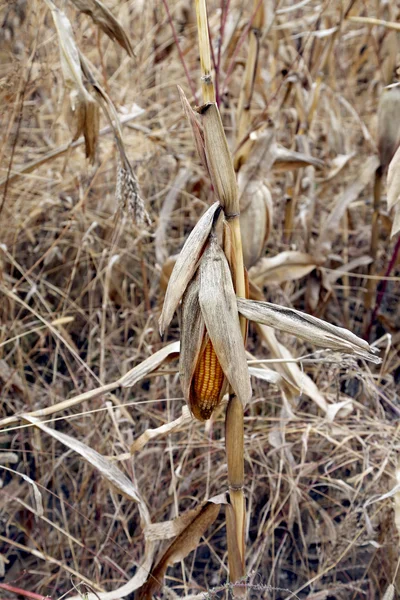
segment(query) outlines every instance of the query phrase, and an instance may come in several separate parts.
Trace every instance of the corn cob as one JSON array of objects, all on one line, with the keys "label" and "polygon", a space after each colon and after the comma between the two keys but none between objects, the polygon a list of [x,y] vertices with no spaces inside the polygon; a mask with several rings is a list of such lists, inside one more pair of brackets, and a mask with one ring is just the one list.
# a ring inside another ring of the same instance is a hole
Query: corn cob
[{"label": "corn cob", "polygon": [[222,395],[221,393],[224,381],[224,374],[212,345],[211,340],[208,340],[198,360],[192,382],[191,401],[191,408],[194,415],[197,419],[205,420],[209,419],[213,411],[219,403]]}]

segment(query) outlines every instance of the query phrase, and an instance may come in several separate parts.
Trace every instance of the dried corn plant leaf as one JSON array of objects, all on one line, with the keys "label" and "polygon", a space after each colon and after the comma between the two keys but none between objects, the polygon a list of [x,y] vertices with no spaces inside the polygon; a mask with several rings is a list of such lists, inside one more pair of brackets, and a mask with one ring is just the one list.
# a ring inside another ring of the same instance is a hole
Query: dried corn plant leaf
[{"label": "dried corn plant leaf", "polygon": [[200,265],[200,283],[199,300],[207,331],[223,371],[236,395],[244,405],[251,399],[251,386],[243,340],[238,316],[235,293],[233,287],[231,274],[227,260],[215,237],[212,236],[202,258]]},{"label": "dried corn plant leaf", "polygon": [[175,355],[178,355],[180,351],[180,342],[178,341],[166,345],[136,366],[118,380],[116,385],[126,388],[131,387],[150,373],[156,369],[165,361],[171,358]]},{"label": "dried corn plant leaf", "polygon": [[0,463],[0,468],[16,475],[21,478],[25,481],[32,486],[33,494],[35,503],[35,507],[31,510],[39,517],[43,516],[44,514],[43,502],[42,495],[36,482],[30,478],[30,477],[23,473],[21,473],[10,468],[6,467]]},{"label": "dried corn plant leaf", "polygon": [[128,35],[122,26],[107,7],[99,0],[69,0],[82,12],[90,16],[94,23],[98,25],[111,40],[117,41],[120,46],[125,49],[129,56],[133,58],[134,54]]},{"label": "dried corn plant leaf", "polygon": [[184,112],[190,126],[195,146],[201,162],[207,173],[209,173],[205,149],[204,132],[197,113],[193,110],[184,92],[180,86],[177,86]]},{"label": "dried corn plant leaf", "polygon": [[[329,406],[313,380],[303,371],[295,361],[293,356],[287,348],[277,340],[273,329],[265,325],[257,324],[257,329],[268,347],[271,353],[278,361],[274,366],[275,369],[282,373],[297,390],[297,394],[302,393],[310,398],[327,414]],[[292,391],[289,396],[293,401],[294,395]]]},{"label": "dried corn plant leaf", "polygon": [[293,335],[312,344],[336,351],[353,354],[376,364],[381,362],[380,358],[374,355],[379,349],[370,346],[367,342],[346,329],[332,325],[322,320],[297,310],[265,302],[237,298],[237,304],[239,312],[248,319],[274,328]]},{"label": "dried corn plant leaf", "polygon": [[276,171],[284,171],[301,168],[309,166],[312,166],[316,168],[321,169],[325,166],[323,161],[303,153],[287,149],[282,146],[277,145],[275,149],[275,160],[273,164],[273,169]]},{"label": "dried corn plant leaf", "polygon": [[197,268],[199,260],[212,228],[214,220],[221,206],[219,202],[215,202],[204,214],[198,222],[187,239],[178,257],[170,277],[159,322],[160,333],[163,335],[164,331],[171,321],[174,313],[185,291]]},{"label": "dried corn plant leaf", "polygon": [[246,208],[240,212],[240,225],[242,241],[244,265],[249,270],[259,259],[263,252],[270,233],[273,220],[273,203],[271,194],[267,185],[261,181],[251,181],[242,195],[240,201],[246,205]]},{"label": "dried corn plant leaf", "polygon": [[82,134],[84,134],[86,155],[92,163],[94,161],[99,131],[99,106],[85,88],[83,83],[79,51],[75,42],[72,28],[70,22],[64,13],[57,8],[51,0],[44,0],[50,9],[57,32],[60,51],[61,64],[65,85],[69,90],[70,105],[75,121],[75,133],[73,139],[74,141]]},{"label": "dried corn plant leaf", "polygon": [[204,132],[205,148],[208,169],[215,193],[221,204],[227,216],[237,214],[237,207],[238,191],[235,172],[233,166],[232,157],[227,142],[219,110],[216,103],[209,103],[199,109],[201,115]]},{"label": "dried corn plant leaf", "polygon": [[384,89],[380,98],[378,109],[378,148],[381,165],[384,171],[388,167],[400,143],[400,87],[396,86]]},{"label": "dried corn plant leaf", "polygon": [[400,147],[399,147],[390,163],[388,171],[387,184],[387,201],[389,210],[393,209],[394,213],[394,218],[391,231],[391,238],[400,231]]},{"label": "dried corn plant leaf", "polygon": [[250,269],[249,276],[254,284],[260,287],[268,283],[280,283],[297,280],[305,276],[322,263],[311,255],[303,252],[295,251],[284,251],[272,258],[264,258],[255,266]]},{"label": "dried corn plant leaf", "polygon": [[203,506],[199,512],[192,511],[193,518],[186,526],[164,553],[161,558],[152,569],[146,582],[138,593],[137,600],[152,600],[154,594],[160,591],[167,568],[177,562],[182,560],[189,554],[196,549],[203,534],[217,518],[222,503],[226,503],[222,499],[218,502],[210,500]]},{"label": "dried corn plant leaf", "polygon": [[315,252],[317,256],[322,255],[326,255],[330,250],[334,239],[340,230],[340,222],[345,212],[349,207],[352,202],[354,202],[364,189],[371,181],[375,172],[379,165],[379,160],[377,156],[371,156],[366,160],[362,169],[355,181],[348,186],[344,191],[335,198],[333,208],[328,216],[322,225]]},{"label": "dried corn plant leaf", "polygon": [[78,440],[70,436],[49,427],[36,418],[26,414],[21,417],[26,421],[37,427],[64,445],[80,455],[88,462],[121,494],[137,503],[141,518],[144,526],[151,522],[149,511],[144,500],[135,486],[122,471],[107,459],[89,446]]},{"label": "dried corn plant leaf", "polygon": [[[142,450],[145,445],[151,440],[158,437],[161,437],[179,430],[193,420],[189,409],[187,406],[183,406],[181,416],[170,422],[155,428],[145,430],[133,443],[130,448],[130,454],[133,454]],[[122,456],[128,458],[130,455]]]}]

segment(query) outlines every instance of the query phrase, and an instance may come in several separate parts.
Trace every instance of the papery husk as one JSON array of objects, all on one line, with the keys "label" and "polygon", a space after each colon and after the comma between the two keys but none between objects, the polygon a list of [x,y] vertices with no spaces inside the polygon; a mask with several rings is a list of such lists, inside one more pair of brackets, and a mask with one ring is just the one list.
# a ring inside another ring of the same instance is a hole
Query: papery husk
[{"label": "papery husk", "polygon": [[[273,203],[271,194],[267,185],[262,181],[253,181],[248,184],[245,192],[241,197],[246,206],[245,210],[241,211],[240,216],[240,224],[242,240],[244,265],[248,269],[258,261],[262,254],[271,230],[273,215]],[[250,196],[250,201],[247,201],[247,196]]]},{"label": "papery husk", "polygon": [[226,258],[215,237],[211,235],[209,243],[205,251],[200,264],[200,281],[199,300],[207,331],[223,371],[231,386],[233,391],[245,406],[250,399],[251,395],[250,379],[244,345],[230,269]]},{"label": "papery husk", "polygon": [[221,118],[218,107],[216,103],[208,103],[199,109],[201,114],[204,131],[205,149],[208,168],[215,193],[221,204],[226,215],[233,216],[238,213],[238,189],[231,155],[227,143]]},{"label": "papery husk", "polygon": [[163,335],[165,329],[169,324],[178,305],[190,281],[193,277],[198,265],[199,260],[211,231],[215,216],[220,207],[220,203],[216,201],[204,214],[198,222],[187,239],[178,257],[170,277],[159,322],[160,333]]}]

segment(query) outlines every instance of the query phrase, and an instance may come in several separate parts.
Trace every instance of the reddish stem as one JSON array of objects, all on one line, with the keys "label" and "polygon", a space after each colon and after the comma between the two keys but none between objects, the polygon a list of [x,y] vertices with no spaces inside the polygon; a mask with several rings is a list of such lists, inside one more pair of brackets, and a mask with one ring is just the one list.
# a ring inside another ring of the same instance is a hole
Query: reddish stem
[{"label": "reddish stem", "polygon": [[400,236],[399,236],[396,243],[389,263],[385,273],[385,279],[380,282],[380,289],[378,290],[376,303],[372,314],[370,323],[367,332],[366,336],[367,340],[369,340],[372,327],[375,321],[386,291],[389,277],[397,261],[397,259],[400,249]]},{"label": "reddish stem", "polygon": [[0,583],[0,589],[3,589],[16,594],[21,595],[27,598],[31,598],[33,600],[47,600],[45,599],[51,600],[49,596],[45,596],[32,592],[27,591],[23,589],[16,587],[6,583]]},{"label": "reddish stem", "polygon": [[193,82],[191,78],[181,49],[176,31],[173,22],[169,8],[167,0],[162,0],[166,11],[169,23],[170,24],[175,43],[177,47],[180,59],[192,94],[195,102],[197,105],[197,99],[196,90]]}]

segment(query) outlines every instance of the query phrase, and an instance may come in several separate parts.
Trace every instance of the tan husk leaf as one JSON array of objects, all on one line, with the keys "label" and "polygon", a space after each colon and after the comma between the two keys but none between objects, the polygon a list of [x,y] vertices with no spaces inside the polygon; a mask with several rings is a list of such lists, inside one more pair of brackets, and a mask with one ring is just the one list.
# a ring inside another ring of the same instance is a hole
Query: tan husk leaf
[{"label": "tan husk leaf", "polygon": [[116,40],[121,47],[125,49],[129,56],[133,57],[134,53],[128,36],[122,26],[107,7],[99,0],[71,0],[72,3],[82,12],[90,16],[94,22],[98,25],[111,40]]},{"label": "tan husk leaf", "polygon": [[382,360],[373,354],[379,350],[371,347],[368,343],[346,329],[332,325],[322,320],[297,310],[265,302],[237,298],[237,304],[239,312],[248,319],[274,328],[293,335],[315,345],[346,353],[354,354],[378,365]]},{"label": "tan husk leaf", "polygon": [[220,364],[234,392],[245,406],[251,396],[251,386],[243,340],[239,320],[235,293],[233,287],[230,269],[226,258],[215,237],[212,236],[202,258],[200,265],[200,283],[199,300],[207,331],[212,343]]},{"label": "tan husk leaf", "polygon": [[205,146],[206,156],[208,168],[215,193],[227,215],[233,215],[237,213],[238,188],[231,155],[228,147],[222,122],[218,106],[214,103],[209,103],[199,109],[201,115],[204,132]]},{"label": "tan husk leaf", "polygon": [[75,119],[75,133],[73,139],[74,141],[83,133],[85,141],[86,156],[93,162],[95,157],[95,153],[99,130],[99,106],[85,88],[83,83],[79,51],[75,43],[72,28],[70,22],[64,13],[57,8],[51,0],[45,0],[52,13],[57,32],[59,44],[61,64],[65,85],[69,90],[70,107]]},{"label": "tan husk leaf", "polygon": [[205,212],[196,225],[187,239],[178,257],[170,277],[159,322],[160,333],[163,335],[165,329],[169,324],[178,305],[185,291],[197,268],[199,260],[207,240],[211,231],[215,215],[220,207],[220,203],[216,202]]},{"label": "tan husk leaf", "polygon": [[267,283],[282,283],[286,281],[293,281],[301,278],[309,273],[321,263],[311,255],[303,252],[295,251],[284,251],[271,258],[264,258],[259,261],[257,265],[250,269],[249,276],[257,286],[261,286]]},{"label": "tan husk leaf", "polygon": [[396,233],[400,231],[400,147],[399,147],[389,165],[387,181],[387,201],[389,210],[394,209],[394,218],[391,231],[391,237],[393,237]]},{"label": "tan husk leaf", "polygon": [[152,569],[145,584],[140,589],[137,596],[137,600],[152,600],[154,594],[160,591],[167,568],[177,562],[182,560],[191,552],[196,549],[202,536],[208,528],[216,519],[220,511],[221,503],[227,503],[221,501],[216,503],[211,499],[203,506],[199,512],[195,511],[191,511],[192,519],[174,541],[167,549],[157,563]]},{"label": "tan husk leaf", "polygon": [[[254,265],[260,257],[269,236],[273,217],[273,204],[271,194],[266,184],[262,181],[251,181],[242,195],[240,200],[245,202],[246,206],[246,210],[241,210],[240,217],[240,224],[243,247],[243,253],[244,265],[248,269]],[[248,196],[250,196],[250,201],[246,201]]]},{"label": "tan husk leaf", "polygon": [[194,279],[189,284],[182,299],[181,314],[181,341],[179,367],[180,379],[182,389],[186,402],[192,411],[191,394],[191,386],[197,363],[202,347],[206,330],[203,316],[201,312],[199,300],[200,278],[199,270]]}]

